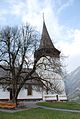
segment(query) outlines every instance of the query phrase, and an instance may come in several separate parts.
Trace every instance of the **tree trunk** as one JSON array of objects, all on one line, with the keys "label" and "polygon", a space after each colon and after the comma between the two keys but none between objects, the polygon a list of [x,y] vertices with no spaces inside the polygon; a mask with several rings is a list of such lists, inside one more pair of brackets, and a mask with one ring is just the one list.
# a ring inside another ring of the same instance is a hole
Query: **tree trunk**
[{"label": "tree trunk", "polygon": [[15,103],[17,107],[17,100],[16,94],[17,90],[14,84],[13,83],[12,88],[10,91],[10,102]]}]

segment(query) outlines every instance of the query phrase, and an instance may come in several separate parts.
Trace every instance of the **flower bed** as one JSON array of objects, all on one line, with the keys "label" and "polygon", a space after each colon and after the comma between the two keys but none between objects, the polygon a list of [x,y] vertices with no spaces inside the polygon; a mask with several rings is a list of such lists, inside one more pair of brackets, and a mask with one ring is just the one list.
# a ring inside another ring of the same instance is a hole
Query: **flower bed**
[{"label": "flower bed", "polygon": [[14,103],[0,103],[0,108],[4,108],[11,109],[16,108],[16,104]]}]

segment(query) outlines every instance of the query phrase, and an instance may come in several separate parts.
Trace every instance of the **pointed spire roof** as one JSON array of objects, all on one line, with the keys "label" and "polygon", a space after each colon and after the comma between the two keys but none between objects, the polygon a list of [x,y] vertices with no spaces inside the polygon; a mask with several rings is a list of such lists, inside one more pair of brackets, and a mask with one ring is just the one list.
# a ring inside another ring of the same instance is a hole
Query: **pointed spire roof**
[{"label": "pointed spire roof", "polygon": [[35,60],[37,61],[42,57],[48,56],[52,57],[59,58],[60,54],[60,51],[54,47],[53,43],[52,42],[46,27],[44,19],[43,20],[43,27],[42,34],[39,47],[35,52],[34,55]]},{"label": "pointed spire roof", "polygon": [[54,46],[52,42],[46,27],[45,22],[44,20],[43,23],[43,27],[41,39],[39,49],[46,48],[54,48]]}]

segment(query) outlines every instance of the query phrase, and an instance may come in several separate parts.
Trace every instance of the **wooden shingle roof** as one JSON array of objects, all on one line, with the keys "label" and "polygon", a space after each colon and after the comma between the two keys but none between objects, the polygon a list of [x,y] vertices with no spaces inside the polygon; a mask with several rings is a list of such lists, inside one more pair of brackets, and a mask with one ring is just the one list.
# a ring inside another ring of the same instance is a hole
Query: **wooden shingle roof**
[{"label": "wooden shingle roof", "polygon": [[48,56],[53,57],[59,58],[60,52],[59,50],[55,48],[50,37],[48,32],[44,21],[43,22],[43,28],[40,42],[39,48],[35,51],[34,56],[34,57],[37,61],[42,57]]},{"label": "wooden shingle roof", "polygon": [[45,22],[43,22],[43,27],[41,39],[39,49],[46,48],[54,48],[54,46],[52,42],[46,27]]}]

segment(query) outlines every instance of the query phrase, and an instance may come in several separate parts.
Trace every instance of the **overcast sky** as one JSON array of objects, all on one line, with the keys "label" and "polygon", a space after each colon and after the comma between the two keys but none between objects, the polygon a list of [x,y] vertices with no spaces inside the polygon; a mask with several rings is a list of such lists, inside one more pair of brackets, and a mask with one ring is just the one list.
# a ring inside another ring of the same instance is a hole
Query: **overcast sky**
[{"label": "overcast sky", "polygon": [[23,24],[27,22],[36,27],[37,30],[41,33],[43,22],[42,14],[44,13],[46,25],[51,38],[56,48],[58,48],[66,57],[67,55],[66,61],[65,59],[67,67],[66,68],[68,72],[69,72],[80,66],[80,0],[0,0],[0,26],[9,25],[19,25]]}]

